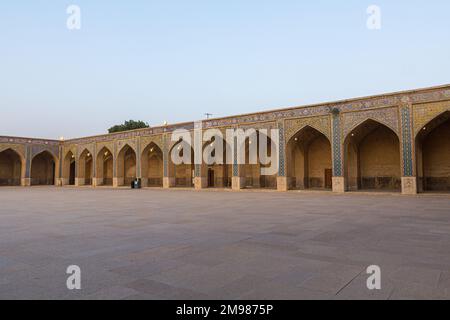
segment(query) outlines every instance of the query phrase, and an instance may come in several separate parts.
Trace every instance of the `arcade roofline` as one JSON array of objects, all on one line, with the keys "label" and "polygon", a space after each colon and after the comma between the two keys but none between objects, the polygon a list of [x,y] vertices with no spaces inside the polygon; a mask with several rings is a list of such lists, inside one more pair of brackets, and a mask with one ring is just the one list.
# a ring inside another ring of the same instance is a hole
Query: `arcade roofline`
[{"label": "arcade roofline", "polygon": [[[450,100],[450,83],[442,85],[394,92],[360,97],[305,105],[290,107],[273,109],[259,112],[246,113],[237,115],[200,120],[206,127],[219,127],[224,125],[212,125],[222,121],[274,114],[309,108],[329,107],[331,112],[332,107],[337,108],[344,106],[351,103],[368,102],[375,99],[400,98],[407,97],[416,94],[421,94],[441,90],[449,91],[448,96]],[[20,139],[22,143],[45,144],[52,144],[50,145],[69,143],[76,143],[84,140],[91,139],[112,138],[116,136],[123,136],[124,134],[130,137],[141,135],[139,133],[148,134],[160,134],[182,128],[190,130],[194,128],[194,121],[190,121],[146,128],[136,129],[122,132],[102,134],[64,140],[58,140],[22,137],[0,136],[0,142],[8,142],[12,139],[16,142]]]}]

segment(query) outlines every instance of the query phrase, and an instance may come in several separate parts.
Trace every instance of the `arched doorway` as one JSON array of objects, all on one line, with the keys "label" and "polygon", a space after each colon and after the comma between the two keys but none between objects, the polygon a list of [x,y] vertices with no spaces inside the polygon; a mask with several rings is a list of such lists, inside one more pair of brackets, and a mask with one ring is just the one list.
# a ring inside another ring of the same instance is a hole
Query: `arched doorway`
[{"label": "arched doorway", "polygon": [[44,151],[35,156],[32,160],[31,169],[31,185],[55,185],[55,159],[51,153],[47,151]]},{"label": "arched doorway", "polygon": [[347,190],[376,190],[397,191],[401,191],[401,169],[400,146],[399,139],[396,133],[385,125],[373,120],[367,120],[356,127],[353,131],[349,133],[344,142],[345,162],[345,174],[347,178]]},{"label": "arched doorway", "polygon": [[152,141],[143,151],[141,157],[142,186],[145,187],[162,187],[163,183],[163,154],[161,148]]},{"label": "arched doorway", "polygon": [[113,155],[111,151],[107,147],[103,147],[97,154],[96,181],[96,185],[100,186],[102,185],[109,186],[113,186]]},{"label": "arched doorway", "polygon": [[117,157],[117,185],[120,186],[124,185],[126,186],[131,185],[131,182],[136,179],[137,175],[136,166],[136,154],[133,148],[126,144],[119,153]]},{"label": "arched doorway", "polygon": [[22,159],[19,154],[15,151],[11,149],[6,149],[0,153],[0,186],[21,186],[21,180],[23,172],[23,163]]},{"label": "arched doorway", "polygon": [[309,126],[306,126],[300,130],[288,141],[286,150],[287,168],[288,185],[290,189],[314,189],[331,190],[332,186],[332,167],[331,144],[328,138],[321,132]]},{"label": "arched doorway", "polygon": [[93,157],[90,151],[86,149],[81,153],[79,160],[78,175],[79,186],[80,185],[92,185],[93,171]]},{"label": "arched doorway", "polygon": [[[195,173],[194,155],[194,151],[190,145],[186,142],[180,139],[171,149],[169,153],[169,176],[173,182],[173,187],[189,187],[189,188],[194,186],[194,181],[193,181]],[[189,163],[175,164],[171,156],[173,151],[178,153],[179,157],[183,158],[185,150],[190,150],[191,155]]]},{"label": "arched doorway", "polygon": [[417,135],[416,140],[417,167],[418,183],[418,189],[420,192],[427,191],[450,192],[450,112],[448,111],[435,118],[426,125],[421,130]]},{"label": "arched doorway", "polygon": [[[267,146],[267,156],[270,158],[272,154],[272,141],[270,137],[264,136],[266,138],[262,140],[262,134],[257,131],[256,135],[252,134],[245,139],[245,164],[239,164],[239,176],[244,178],[244,188],[251,189],[255,189],[259,188],[264,189],[277,189],[277,174],[271,175],[262,175],[261,172],[263,167],[270,167],[270,163],[266,165],[262,164],[259,157],[261,144],[266,142]],[[241,146],[237,147],[241,149]]]},{"label": "arched doorway", "polygon": [[76,171],[76,161],[75,156],[70,150],[66,155],[64,159],[63,176],[63,184],[66,185],[74,185],[75,183]]},{"label": "arched doorway", "polygon": [[[224,139],[218,136],[214,136],[211,140],[204,143],[202,156],[206,153],[210,157],[211,161],[216,160],[214,163],[206,162],[203,156],[202,177],[206,177],[206,186],[209,188],[231,188],[232,164],[227,164],[227,150],[229,147]],[[221,145],[223,149],[222,152],[222,159],[218,160],[219,154],[218,147],[219,149]]]}]

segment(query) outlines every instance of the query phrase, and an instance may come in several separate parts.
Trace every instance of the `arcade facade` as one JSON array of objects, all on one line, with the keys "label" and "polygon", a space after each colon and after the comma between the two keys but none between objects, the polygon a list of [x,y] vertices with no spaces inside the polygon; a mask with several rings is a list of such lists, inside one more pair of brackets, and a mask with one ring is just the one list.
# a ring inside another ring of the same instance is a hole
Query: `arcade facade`
[{"label": "arcade facade", "polygon": [[[206,129],[217,129],[223,132],[228,129],[249,128],[260,129],[278,129],[279,135],[278,173],[270,176],[260,175],[261,164],[228,164],[224,161],[213,165],[174,164],[169,154],[183,142],[171,140],[171,133],[177,129],[186,129],[193,133],[196,125],[192,122],[62,141],[14,137],[0,137],[0,186],[72,185],[77,186],[128,186],[133,179],[140,178],[144,187],[185,188],[275,189],[280,191],[295,190],[319,190],[339,192],[366,190],[397,192],[412,194],[424,192],[450,192],[450,85],[335,102],[202,121],[202,127]],[[245,141],[247,159],[250,147],[259,148],[262,142],[257,139]],[[230,150],[224,147],[223,153],[224,159]],[[205,141],[205,148],[215,141]]]}]

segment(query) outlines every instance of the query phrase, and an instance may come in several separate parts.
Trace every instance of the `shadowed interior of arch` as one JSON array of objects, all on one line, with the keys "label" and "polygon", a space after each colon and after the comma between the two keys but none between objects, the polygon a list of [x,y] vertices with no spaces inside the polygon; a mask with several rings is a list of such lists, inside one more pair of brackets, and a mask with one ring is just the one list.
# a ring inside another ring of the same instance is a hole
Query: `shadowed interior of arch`
[{"label": "shadowed interior of arch", "polygon": [[398,135],[385,125],[373,120],[369,119],[359,125],[349,133],[344,142],[344,155],[345,175],[347,179],[347,190],[375,190],[400,191],[401,187],[401,168],[400,145]]},{"label": "shadowed interior of arch", "polygon": [[75,185],[76,169],[76,161],[75,156],[70,150],[66,155],[64,159],[62,176],[63,180],[62,184],[65,185]]},{"label": "shadowed interior of arch", "polygon": [[288,142],[286,152],[288,185],[289,189],[322,189],[331,190],[332,186],[332,168],[331,145],[330,141],[324,134],[312,127],[306,126],[297,132]]},{"label": "shadowed interior of arch", "polygon": [[141,162],[142,184],[143,187],[163,187],[163,154],[161,148],[155,143],[151,141],[144,149],[141,156]]},{"label": "shadowed interior of arch", "polygon": [[[261,132],[257,131],[256,136],[250,137],[245,138],[245,164],[239,164],[239,176],[244,178],[244,187],[247,189],[277,189],[277,175],[261,175],[261,168],[268,167],[272,164],[266,164],[268,165],[261,164],[260,158],[259,156],[261,144],[263,140],[260,139],[260,133]],[[266,137],[267,144],[266,148],[268,157],[271,157],[272,151],[272,141],[270,137]],[[250,163],[251,159],[250,154],[251,149],[254,144],[256,144],[256,164]]]},{"label": "shadowed interior of arch", "polygon": [[92,154],[89,150],[85,149],[81,154],[79,158],[78,175],[78,184],[81,185],[92,185],[93,173],[94,169],[93,166],[93,158]]},{"label": "shadowed interior of arch", "polygon": [[113,155],[111,151],[107,147],[103,147],[97,154],[96,173],[96,186],[113,186]]},{"label": "shadowed interior of arch", "polygon": [[117,185],[120,186],[124,185],[126,186],[130,185],[133,180],[137,178],[136,154],[133,148],[126,144],[121,150],[117,156]]},{"label": "shadowed interior of arch", "polygon": [[0,152],[0,186],[17,186],[21,185],[22,169],[22,162],[21,158],[17,152],[11,149],[7,149]]},{"label": "shadowed interior of arch", "polygon": [[429,191],[450,192],[450,111],[446,111],[435,118],[424,126],[417,135],[416,140],[416,147],[418,187],[419,192]]},{"label": "shadowed interior of arch", "polygon": [[232,178],[232,164],[227,164],[227,149],[229,146],[224,139],[219,140],[215,141],[217,137],[215,137],[209,141],[207,141],[203,144],[202,155],[203,156],[207,148],[212,150],[210,156],[215,159],[218,155],[216,155],[217,148],[221,145],[223,146],[223,155],[222,164],[216,162],[212,164],[206,164],[202,165],[202,171],[201,175],[206,179],[206,186],[209,188],[231,188]]},{"label": "shadowed interior of arch", "polygon": [[54,156],[47,151],[43,151],[35,156],[32,160],[31,167],[31,185],[55,185],[55,170],[56,166]]},{"label": "shadowed interior of arch", "polygon": [[[194,185],[195,168],[194,159],[194,152],[193,148],[189,146],[186,142],[180,141],[175,144],[171,149],[169,153],[169,165],[168,170],[169,176],[172,181],[172,185],[176,187],[193,187]],[[184,150],[188,150],[188,148],[191,148],[191,159],[190,164],[183,163],[181,164],[177,164],[173,163],[171,153],[172,155],[172,151],[178,152],[179,156],[183,157]]]}]

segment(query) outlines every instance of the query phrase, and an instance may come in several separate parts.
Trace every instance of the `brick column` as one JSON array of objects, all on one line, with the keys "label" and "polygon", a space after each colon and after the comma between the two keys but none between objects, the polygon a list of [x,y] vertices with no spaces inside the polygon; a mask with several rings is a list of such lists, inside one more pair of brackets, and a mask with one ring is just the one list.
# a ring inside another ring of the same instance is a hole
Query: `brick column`
[{"label": "brick column", "polygon": [[58,178],[56,178],[56,185],[58,186],[62,186],[64,185],[63,172],[63,150],[62,150],[63,148],[61,144],[59,147],[59,164],[57,169],[59,173]]},{"label": "brick column", "polygon": [[232,190],[236,190],[237,191],[243,189],[245,184],[245,178],[241,177],[240,174],[240,170],[238,162],[238,152],[237,137],[233,137],[233,155],[234,153],[233,159],[233,163],[232,170],[233,168],[232,185]]},{"label": "brick column", "polygon": [[332,161],[333,167],[332,188],[333,192],[341,193],[346,191],[346,184],[344,172],[343,167],[344,167],[343,158],[343,149],[341,135],[341,123],[340,110],[336,108],[333,109],[331,114],[332,116]]},{"label": "brick column", "polygon": [[203,160],[203,133],[202,129],[204,124],[200,121],[194,123],[194,139],[193,143],[194,161],[194,188],[198,190],[202,189],[207,187],[207,178],[206,176],[207,172],[206,165]]},{"label": "brick column", "polygon": [[163,188],[170,188],[175,186],[175,177],[170,177],[169,174],[169,162],[170,156],[169,152],[170,152],[169,148],[169,144],[167,134],[163,134],[162,138],[163,150],[162,149],[163,155]]},{"label": "brick column", "polygon": [[32,149],[30,145],[28,145],[26,146],[25,155],[25,174],[23,178],[21,180],[21,185],[24,186],[31,186],[31,172],[32,152],[31,148]]},{"label": "brick column", "polygon": [[80,160],[80,155],[79,148],[77,148],[77,154],[75,158],[76,163],[75,168],[75,186],[81,186],[85,185],[85,176],[81,177],[78,175],[80,175],[80,171],[85,171],[86,161],[83,164]]},{"label": "brick column", "polygon": [[118,187],[121,185],[123,185],[123,176],[122,178],[118,178],[117,175],[117,147],[116,142],[114,142],[113,147],[113,187]]},{"label": "brick column", "polygon": [[207,182],[207,177],[205,176],[206,166],[205,164],[196,164],[195,166],[195,170],[194,185],[195,189],[202,189],[207,188],[208,180]]},{"label": "brick column", "polygon": [[136,137],[136,177],[139,178],[137,179],[142,178],[141,161],[141,149],[140,136]]},{"label": "brick column", "polygon": [[284,122],[285,121],[281,120],[277,122],[277,126],[279,131],[278,162],[277,191],[288,191],[288,183],[286,175],[286,146],[284,134]]},{"label": "brick column", "polygon": [[402,194],[417,194],[417,178],[415,174],[414,163],[414,139],[412,133],[412,126],[411,111],[412,107],[410,103],[406,103],[400,107],[401,119],[401,143],[402,173],[401,182]]}]

